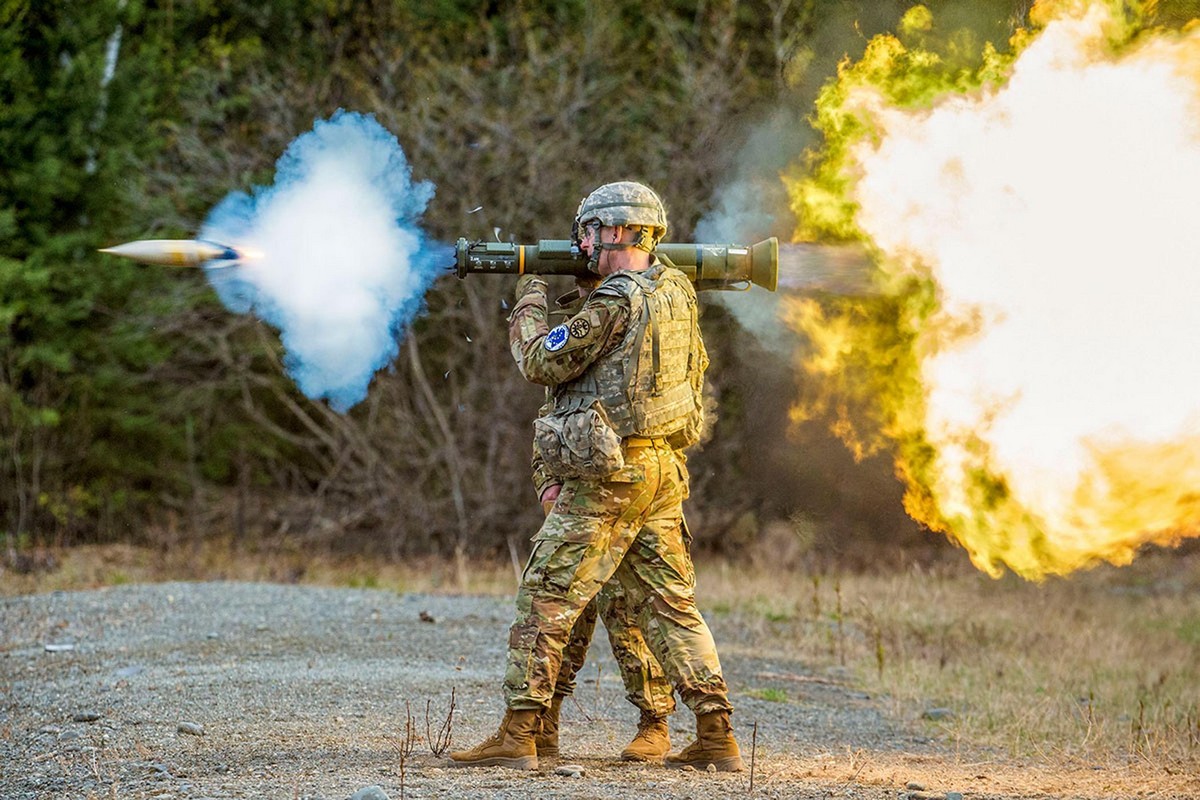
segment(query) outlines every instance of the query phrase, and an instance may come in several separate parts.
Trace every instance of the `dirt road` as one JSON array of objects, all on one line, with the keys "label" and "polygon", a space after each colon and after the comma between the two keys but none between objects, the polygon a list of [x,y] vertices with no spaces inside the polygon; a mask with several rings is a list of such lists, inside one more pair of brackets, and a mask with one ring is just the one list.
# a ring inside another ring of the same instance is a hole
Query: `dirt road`
[{"label": "dirt road", "polygon": [[[637,712],[626,702],[605,640],[594,647],[576,699],[564,709],[563,763],[582,765],[583,776],[560,776],[547,764],[534,775],[498,769],[450,769],[429,751],[426,718],[434,738],[447,715],[454,690],[453,746],[472,745],[493,730],[502,713],[498,690],[512,601],[496,598],[402,595],[382,591],[239,583],[170,583],[0,599],[0,799],[17,800],[52,798],[344,798],[375,784],[390,798],[525,797],[610,799],[748,797],[750,775],[714,775],[623,764],[614,758],[633,731]],[[784,798],[852,798],[943,797],[998,798],[1045,796],[1047,787],[1011,792],[1013,771],[984,768],[986,756],[950,752],[924,736],[918,722],[889,719],[881,702],[855,689],[842,674],[815,674],[802,662],[761,656],[772,650],[715,622],[714,630],[737,708],[735,726],[747,757],[754,741],[754,796]],[[398,749],[404,743],[409,708],[420,740],[401,771]],[[671,719],[676,747],[690,741],[692,717],[683,709]]]}]

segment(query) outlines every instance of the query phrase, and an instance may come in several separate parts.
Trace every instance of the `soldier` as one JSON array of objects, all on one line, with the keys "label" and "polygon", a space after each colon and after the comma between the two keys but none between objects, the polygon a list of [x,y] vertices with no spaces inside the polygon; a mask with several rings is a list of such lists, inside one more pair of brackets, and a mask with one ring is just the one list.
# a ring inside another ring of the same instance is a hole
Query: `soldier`
[{"label": "soldier", "polygon": [[[636,616],[618,580],[609,581],[586,607],[574,624],[565,649],[552,701],[542,712],[541,731],[534,740],[538,758],[557,758],[559,754],[559,720],[562,701],[574,693],[576,676],[585,662],[598,618],[603,620],[613,654],[626,689],[626,698],[640,711],[637,734],[621,753],[621,760],[660,763],[671,749],[667,719],[676,709],[673,690],[661,666],[649,649],[637,624]],[[535,447],[532,464],[533,483],[545,514],[549,515],[561,491],[563,479],[551,473]],[[556,304],[568,317],[577,312],[590,292],[598,285],[598,280],[581,279],[577,290],[559,299]],[[541,409],[541,414],[551,413],[553,406],[551,395],[548,404]]]},{"label": "soldier", "polygon": [[682,449],[698,440],[702,419],[702,383],[708,360],[700,335],[695,290],[684,275],[651,256],[667,227],[665,210],[658,196],[645,185],[628,181],[603,185],[585,198],[578,211],[572,236],[602,279],[578,313],[551,330],[547,324],[546,283],[532,274],[518,280],[516,305],[510,320],[510,344],[519,368],[529,381],[553,387],[553,410],[535,425],[536,446],[550,469],[567,478],[537,536],[518,589],[516,619],[511,627],[504,687],[507,712],[497,733],[475,748],[451,754],[454,764],[537,768],[536,740],[546,708],[551,705],[571,627],[605,584],[615,576],[625,590],[651,650],[697,720],[697,741],[665,760],[667,766],[736,771],[744,768],[730,722],[731,706],[712,635],[695,605],[693,568],[685,540],[682,509],[689,481]]}]

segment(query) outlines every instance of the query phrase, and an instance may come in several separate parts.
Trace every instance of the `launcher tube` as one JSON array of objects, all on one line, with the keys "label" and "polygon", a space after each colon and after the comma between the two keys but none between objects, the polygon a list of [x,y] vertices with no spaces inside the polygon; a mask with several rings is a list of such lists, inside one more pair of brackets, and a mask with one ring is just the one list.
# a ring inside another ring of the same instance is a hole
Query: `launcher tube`
[{"label": "launcher tube", "polygon": [[[690,243],[661,243],[654,253],[683,272],[701,289],[747,289],[751,283],[774,292],[778,279],[779,246],[776,238],[772,237],[754,245]],[[460,279],[469,274],[493,273],[589,276],[585,255],[574,248],[568,240],[540,240],[536,246],[496,242],[472,242],[460,237],[457,242],[455,270]]]}]

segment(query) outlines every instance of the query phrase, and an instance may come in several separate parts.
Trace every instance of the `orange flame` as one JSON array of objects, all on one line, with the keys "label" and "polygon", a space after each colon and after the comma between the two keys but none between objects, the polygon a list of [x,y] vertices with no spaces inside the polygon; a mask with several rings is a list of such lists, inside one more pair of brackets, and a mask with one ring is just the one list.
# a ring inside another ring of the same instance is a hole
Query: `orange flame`
[{"label": "orange flame", "polygon": [[[792,304],[789,320],[814,343],[804,365],[826,391],[798,406],[797,416],[833,415],[836,430],[861,454],[890,441],[907,488],[906,507],[912,516],[962,543],[977,566],[996,576],[1004,565],[1029,578],[1069,572],[1102,559],[1126,564],[1140,546],[1200,534],[1200,311],[1200,188],[1200,25],[1177,31],[1152,30],[1116,2],[1039,2],[1030,16],[1042,28],[1017,33],[1007,56],[988,45],[973,73],[950,69],[935,53],[906,47],[897,37],[878,37],[858,64],[846,64],[819,102],[818,120],[827,142],[815,172],[798,168],[786,177],[804,235],[860,236],[878,251],[880,298],[822,309],[811,301]],[[933,21],[923,8],[901,28],[927,32]]]}]

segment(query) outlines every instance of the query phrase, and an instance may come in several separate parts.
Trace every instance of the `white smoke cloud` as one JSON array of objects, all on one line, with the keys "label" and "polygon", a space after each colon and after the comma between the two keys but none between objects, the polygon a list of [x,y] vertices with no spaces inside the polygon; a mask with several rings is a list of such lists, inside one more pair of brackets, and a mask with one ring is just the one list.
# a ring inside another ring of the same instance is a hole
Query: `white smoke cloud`
[{"label": "white smoke cloud", "polygon": [[209,278],[227,306],[240,313],[253,313],[279,328],[289,372],[306,396],[326,399],[340,412],[363,400],[374,373],[395,358],[402,329],[420,309],[425,291],[451,258],[448,248],[427,242],[417,223],[435,190],[431,182],[412,182],[411,170],[397,140],[370,116],[339,112],[295,140],[279,160],[274,185],[228,196],[210,215],[201,232],[202,238],[236,247],[254,255],[234,269],[209,269]]},{"label": "white smoke cloud", "polygon": [[[949,315],[981,314],[980,335],[949,347],[930,341],[922,373],[929,391],[927,428],[943,464],[942,484],[934,488],[944,512],[964,520],[979,513],[964,490],[977,455],[961,444],[968,434],[981,434],[997,469],[1022,504],[1057,545],[1086,552],[1098,538],[1135,540],[1140,530],[1101,530],[1108,522],[1078,503],[1081,489],[1117,492],[1090,470],[1095,452],[1131,443],[1179,443],[1200,436],[1200,271],[1200,111],[1194,65],[1200,60],[1200,31],[1159,37],[1115,56],[1103,36],[1108,10],[1096,4],[1083,17],[1054,20],[1020,56],[1006,85],[918,112],[887,107],[877,95],[860,97],[880,126],[879,139],[862,144],[855,155],[863,173],[856,192],[860,226],[897,262],[914,255],[934,271]],[[1179,496],[1162,500],[1181,509],[1200,475],[1200,452],[1176,465]],[[1181,521],[1167,516],[1131,515],[1129,526],[1168,529]],[[1108,496],[1105,507],[1136,506],[1137,497]]]}]

